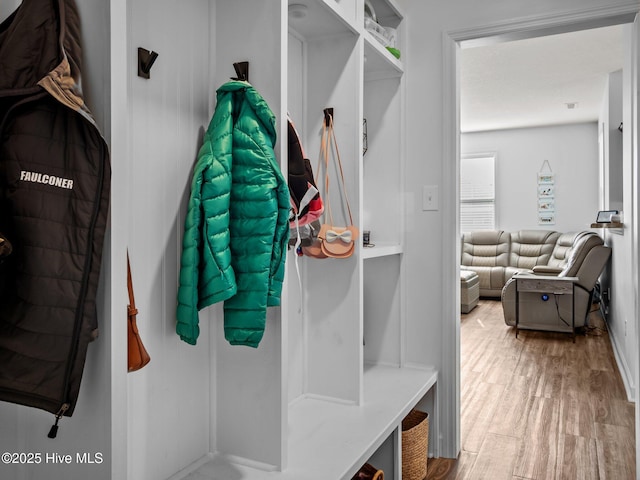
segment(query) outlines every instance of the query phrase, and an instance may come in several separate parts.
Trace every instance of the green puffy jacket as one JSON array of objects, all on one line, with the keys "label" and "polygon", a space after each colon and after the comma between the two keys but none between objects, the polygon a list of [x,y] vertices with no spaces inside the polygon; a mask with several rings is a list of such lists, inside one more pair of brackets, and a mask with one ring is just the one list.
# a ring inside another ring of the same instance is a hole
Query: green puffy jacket
[{"label": "green puffy jacket", "polygon": [[195,344],[199,334],[198,310],[223,300],[225,337],[230,343],[257,347],[264,333],[267,306],[279,305],[288,239],[289,191],[276,159],[273,148],[276,141],[275,117],[265,101],[249,83],[234,81],[222,85],[217,92],[217,104],[195,166],[185,226],[178,295],[176,331],[184,342]]}]

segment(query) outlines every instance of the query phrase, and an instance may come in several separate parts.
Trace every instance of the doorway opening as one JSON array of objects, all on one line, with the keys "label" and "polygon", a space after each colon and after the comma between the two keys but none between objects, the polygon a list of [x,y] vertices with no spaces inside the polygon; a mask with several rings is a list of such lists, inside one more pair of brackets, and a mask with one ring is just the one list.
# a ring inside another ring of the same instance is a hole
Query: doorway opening
[{"label": "doorway opening", "polygon": [[[460,194],[458,181],[460,172],[459,160],[462,153],[460,147],[460,126],[458,114],[460,110],[459,96],[460,80],[458,72],[461,48],[472,44],[479,45],[526,38],[543,37],[559,33],[579,31],[633,22],[636,12],[632,11],[622,14],[618,12],[608,14],[601,11],[587,18],[582,15],[539,19],[494,27],[473,29],[451,33],[445,39],[445,71],[444,75],[445,95],[445,158],[449,166],[444,173],[444,183],[455,186],[454,198],[451,203],[449,214],[456,219],[455,225],[451,227],[451,234],[459,239],[460,233],[459,220]],[[444,341],[451,340],[456,346],[442,371],[444,375],[450,374],[457,382],[457,422],[444,426],[456,441],[457,452],[461,445],[460,433],[460,334],[459,325],[451,325],[444,334]],[[453,262],[459,265],[460,253],[459,241],[448,252]],[[634,265],[632,269],[633,283],[637,285],[638,270],[637,263],[637,247],[632,256]],[[633,164],[637,166],[637,134],[634,134]],[[458,265],[450,280],[459,285]],[[637,98],[634,97],[633,118],[637,118]],[[459,305],[452,305],[451,310],[459,313]],[[634,207],[637,203],[635,192],[633,197]],[[637,237],[636,232],[629,232],[630,236]],[[458,292],[456,296],[457,304],[460,297]],[[637,170],[633,170],[633,176],[637,175]],[[638,343],[636,334],[635,340],[636,348]],[[631,307],[637,311],[637,305]],[[450,317],[457,319],[457,314]],[[637,183],[634,179],[634,190]]]}]

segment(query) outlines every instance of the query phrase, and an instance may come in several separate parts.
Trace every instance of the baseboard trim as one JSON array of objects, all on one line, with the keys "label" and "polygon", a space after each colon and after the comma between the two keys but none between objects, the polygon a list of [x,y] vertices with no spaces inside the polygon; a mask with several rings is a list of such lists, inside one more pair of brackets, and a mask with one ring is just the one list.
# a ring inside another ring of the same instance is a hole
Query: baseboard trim
[{"label": "baseboard trim", "polygon": [[622,352],[613,330],[609,326],[608,322],[606,322],[609,335],[614,355],[627,395],[628,400],[631,402],[635,402],[635,385],[633,376],[625,359],[621,352]]},{"label": "baseboard trim", "polygon": [[204,455],[194,462],[180,470],[166,480],[183,480],[189,475],[197,470],[205,464],[212,460],[213,455],[210,453]]}]

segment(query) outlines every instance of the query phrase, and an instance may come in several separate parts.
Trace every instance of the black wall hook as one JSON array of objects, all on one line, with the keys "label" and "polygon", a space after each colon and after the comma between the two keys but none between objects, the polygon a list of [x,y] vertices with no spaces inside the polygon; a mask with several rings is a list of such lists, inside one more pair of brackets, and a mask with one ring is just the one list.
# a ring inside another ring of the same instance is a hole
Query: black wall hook
[{"label": "black wall hook", "polygon": [[150,72],[151,68],[158,57],[158,53],[139,47],[138,50],[138,76],[146,79],[150,79]]},{"label": "black wall hook", "polygon": [[237,62],[233,64],[237,77],[235,78],[232,77],[232,80],[246,81],[247,83],[249,80],[249,64],[248,60],[243,62]]},{"label": "black wall hook", "polygon": [[325,120],[325,124],[328,128],[332,122],[332,120],[334,116],[334,109],[331,107],[328,108],[325,108],[323,111]]}]

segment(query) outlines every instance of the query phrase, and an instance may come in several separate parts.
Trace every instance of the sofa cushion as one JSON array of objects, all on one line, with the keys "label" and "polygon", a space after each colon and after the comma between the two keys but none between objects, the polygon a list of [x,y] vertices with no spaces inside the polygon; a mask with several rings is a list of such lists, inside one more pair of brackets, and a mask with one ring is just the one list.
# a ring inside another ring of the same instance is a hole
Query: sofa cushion
[{"label": "sofa cushion", "polygon": [[472,268],[479,277],[479,283],[482,295],[491,295],[492,291],[498,295],[504,285],[504,273],[505,267],[500,266],[496,267],[489,267],[477,266]]},{"label": "sofa cushion", "polygon": [[587,233],[583,231],[584,232],[574,232],[564,233],[559,236],[557,240],[552,253],[546,265],[550,267],[555,267],[561,269],[567,264],[567,260],[576,242],[577,238]]},{"label": "sofa cushion", "polygon": [[515,268],[531,270],[535,265],[547,265],[556,244],[557,239],[560,237],[560,233],[554,231],[538,230],[522,230],[511,233],[511,248],[508,265]]},{"label": "sofa cushion", "polygon": [[466,266],[481,267],[507,266],[509,259],[509,233],[502,231],[496,231],[484,230],[464,234],[462,238],[462,259],[461,264]]}]

